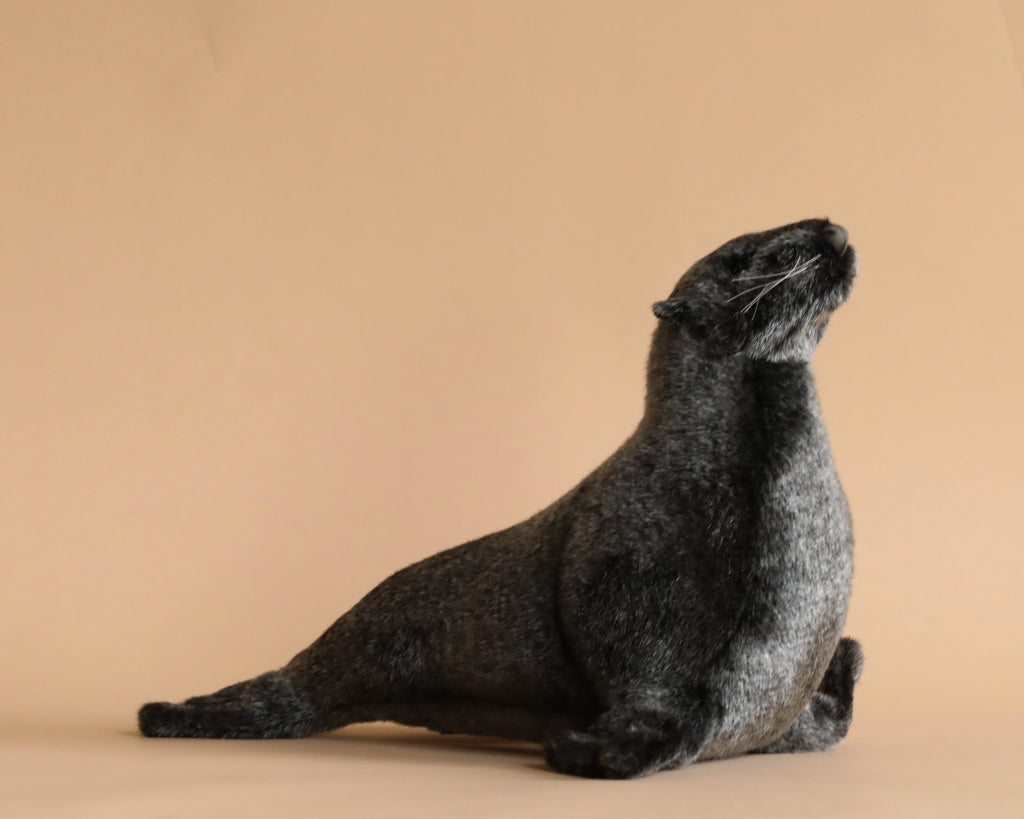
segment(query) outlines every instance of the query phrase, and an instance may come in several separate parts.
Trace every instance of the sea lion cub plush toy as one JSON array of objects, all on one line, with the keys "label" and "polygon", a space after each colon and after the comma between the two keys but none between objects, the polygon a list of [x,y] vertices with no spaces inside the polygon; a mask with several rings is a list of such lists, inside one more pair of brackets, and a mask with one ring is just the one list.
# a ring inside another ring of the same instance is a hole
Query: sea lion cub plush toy
[{"label": "sea lion cub plush toy", "polygon": [[588,777],[631,778],[705,759],[755,752],[811,751],[828,748],[843,739],[851,721],[853,688],[863,662],[859,643],[840,636],[847,610],[852,570],[852,537],[848,508],[833,462],[808,362],[833,313],[850,295],[857,260],[843,228],[820,218],[734,238],[695,264],[654,311],[659,320],[650,351],[645,412],[636,430],[620,448],[570,492],[520,524],[429,557],[388,577],[283,668],[180,703],[150,702],[138,714],[142,734],[161,737],[299,738],[357,722],[387,720],[450,733],[486,734],[540,741],[551,768]]}]

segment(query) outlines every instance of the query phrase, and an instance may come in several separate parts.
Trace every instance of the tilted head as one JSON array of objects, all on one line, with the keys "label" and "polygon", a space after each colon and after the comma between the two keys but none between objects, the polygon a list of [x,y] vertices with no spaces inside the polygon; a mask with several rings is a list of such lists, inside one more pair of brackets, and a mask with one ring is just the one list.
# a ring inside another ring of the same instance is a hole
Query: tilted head
[{"label": "tilted head", "polygon": [[681,323],[692,338],[715,355],[738,355],[773,361],[808,361],[824,333],[830,315],[849,297],[858,262],[845,229],[824,219],[813,219],[735,238],[694,264],[683,276],[668,299],[654,304],[654,313],[662,320]]}]

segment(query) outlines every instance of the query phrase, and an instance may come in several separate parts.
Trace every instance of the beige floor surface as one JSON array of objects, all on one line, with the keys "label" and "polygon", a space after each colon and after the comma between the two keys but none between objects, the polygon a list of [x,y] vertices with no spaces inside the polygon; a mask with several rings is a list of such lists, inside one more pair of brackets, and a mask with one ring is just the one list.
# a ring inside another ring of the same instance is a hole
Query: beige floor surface
[{"label": "beige floor surface", "polygon": [[935,725],[925,720],[861,721],[843,746],[823,754],[744,758],[708,763],[631,782],[599,782],[561,776],[544,769],[535,746],[473,737],[444,737],[392,726],[357,726],[333,735],[306,740],[277,742],[148,740],[113,725],[48,732],[16,732],[0,738],[0,815],[7,817],[338,816],[361,817],[447,816],[518,817],[578,816],[851,817],[1024,817],[1023,753],[1017,741],[1024,723],[966,720]]}]

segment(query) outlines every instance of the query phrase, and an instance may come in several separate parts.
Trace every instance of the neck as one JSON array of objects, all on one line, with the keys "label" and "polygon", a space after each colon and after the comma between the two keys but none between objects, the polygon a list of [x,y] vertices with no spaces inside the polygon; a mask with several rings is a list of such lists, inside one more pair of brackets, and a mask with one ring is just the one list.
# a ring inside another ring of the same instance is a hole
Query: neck
[{"label": "neck", "polygon": [[661,321],[654,334],[648,364],[644,423],[662,428],[685,427],[698,428],[720,416],[723,408],[736,403],[729,396],[734,395],[741,379],[743,370],[742,360],[737,357],[715,357],[699,343],[692,339],[681,325],[671,321]]},{"label": "neck", "polygon": [[794,381],[807,384],[811,376],[805,361],[772,361],[751,359],[743,355],[717,356],[689,335],[685,328],[674,322],[659,322],[653,338],[647,373],[647,391],[643,425],[667,431],[676,430],[722,430],[738,422],[769,396],[764,393],[770,383],[786,394],[795,386]]}]

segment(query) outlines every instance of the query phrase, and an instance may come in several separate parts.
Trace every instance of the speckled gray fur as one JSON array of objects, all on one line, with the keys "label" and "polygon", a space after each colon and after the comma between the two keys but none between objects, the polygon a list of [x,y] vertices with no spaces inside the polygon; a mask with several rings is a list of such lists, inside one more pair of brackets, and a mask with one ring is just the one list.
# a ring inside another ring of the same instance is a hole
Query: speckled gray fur
[{"label": "speckled gray fur", "polygon": [[483,733],[541,741],[548,764],[560,771],[589,777],[630,778],[704,759],[756,752],[810,751],[831,747],[845,736],[852,714],[853,687],[862,666],[860,646],[841,634],[851,588],[852,536],[847,504],[837,477],[808,364],[831,314],[849,295],[857,263],[843,228],[818,218],[736,238],[692,266],[667,300],[657,303],[644,416],[630,439],[568,494],[516,526],[434,555],[388,577],[282,669],[179,704],[151,703],[139,710],[139,728],[148,736],[275,738],[305,736],[361,721],[390,720],[446,732]]}]

